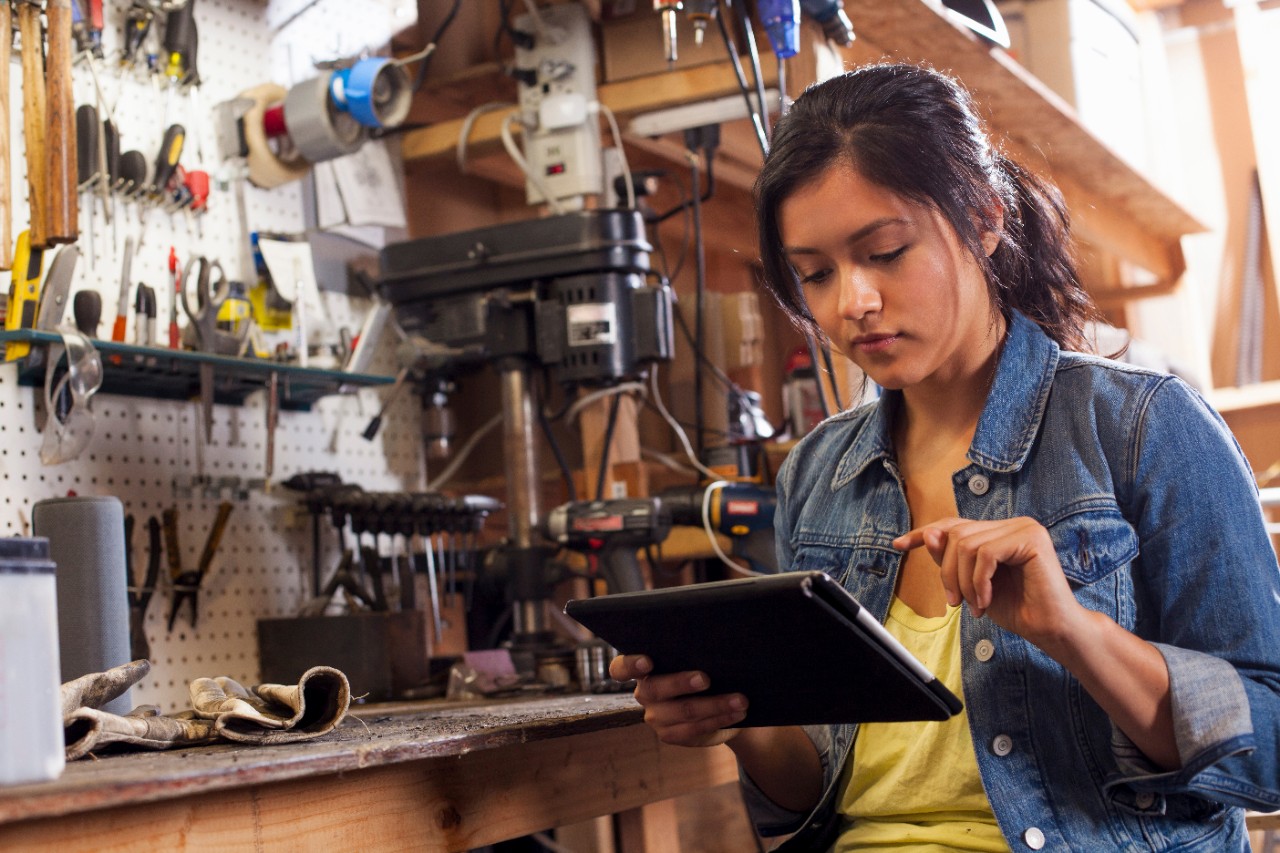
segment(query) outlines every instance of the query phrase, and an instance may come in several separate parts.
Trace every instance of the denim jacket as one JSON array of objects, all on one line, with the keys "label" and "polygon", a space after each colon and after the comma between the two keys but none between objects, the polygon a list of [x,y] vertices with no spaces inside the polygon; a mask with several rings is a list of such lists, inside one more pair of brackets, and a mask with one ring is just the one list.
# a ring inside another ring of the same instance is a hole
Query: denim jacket
[{"label": "denim jacket", "polygon": [[[1156,645],[1168,665],[1180,769],[1166,773],[1148,762],[1066,670],[1028,642],[963,608],[961,629],[963,693],[983,784],[1001,830],[1013,850],[1209,851],[1248,850],[1242,809],[1280,810],[1280,575],[1249,468],[1228,428],[1202,398],[1176,378],[1091,356],[1062,351],[1034,323],[1015,313],[1000,356],[996,376],[963,468],[952,476],[959,515],[973,519],[1033,518],[1046,527],[1078,601]],[[776,518],[779,566],[828,572],[883,621],[890,605],[902,556],[889,543],[913,527],[889,436],[901,393],[886,392],[877,403],[829,418],[795,448],[779,471]],[[773,805],[744,775],[745,796],[759,831],[766,836],[798,831],[786,849],[823,850],[833,839],[838,781],[858,728],[852,725],[806,727],[821,756],[825,779],[820,805],[808,817]]]}]

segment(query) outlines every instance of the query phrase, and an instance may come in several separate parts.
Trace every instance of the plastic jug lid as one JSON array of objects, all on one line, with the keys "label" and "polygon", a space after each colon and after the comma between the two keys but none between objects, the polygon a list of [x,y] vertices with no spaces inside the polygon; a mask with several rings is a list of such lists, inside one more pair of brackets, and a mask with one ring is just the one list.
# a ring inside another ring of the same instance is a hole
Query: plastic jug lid
[{"label": "plastic jug lid", "polygon": [[55,564],[50,560],[49,543],[46,537],[10,537],[0,539],[0,574],[11,573],[54,572]]}]

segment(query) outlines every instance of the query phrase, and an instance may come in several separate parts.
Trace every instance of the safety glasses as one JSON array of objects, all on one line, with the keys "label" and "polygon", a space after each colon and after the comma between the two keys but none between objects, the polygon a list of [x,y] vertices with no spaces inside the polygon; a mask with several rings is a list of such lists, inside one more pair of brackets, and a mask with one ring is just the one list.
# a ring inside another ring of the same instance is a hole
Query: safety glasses
[{"label": "safety glasses", "polygon": [[[48,465],[60,464],[77,458],[89,444],[94,431],[95,419],[90,407],[90,398],[101,386],[103,379],[103,367],[100,355],[86,336],[67,323],[57,329],[63,342],[49,345],[44,388],[46,417],[40,454],[41,461]],[[61,367],[65,357],[66,368]]]}]

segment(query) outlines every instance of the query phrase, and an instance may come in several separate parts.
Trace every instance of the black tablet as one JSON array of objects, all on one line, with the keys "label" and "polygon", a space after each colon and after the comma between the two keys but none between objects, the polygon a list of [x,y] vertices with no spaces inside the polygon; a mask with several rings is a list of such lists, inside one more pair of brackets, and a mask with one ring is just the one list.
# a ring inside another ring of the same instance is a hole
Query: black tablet
[{"label": "black tablet", "polygon": [[708,674],[711,694],[741,692],[749,698],[749,709],[741,726],[759,726],[947,719],[962,710],[962,703],[838,583],[822,572],[788,572],[779,574],[645,591],[620,593],[568,602],[564,612],[623,653],[649,655],[658,673],[699,670]]}]

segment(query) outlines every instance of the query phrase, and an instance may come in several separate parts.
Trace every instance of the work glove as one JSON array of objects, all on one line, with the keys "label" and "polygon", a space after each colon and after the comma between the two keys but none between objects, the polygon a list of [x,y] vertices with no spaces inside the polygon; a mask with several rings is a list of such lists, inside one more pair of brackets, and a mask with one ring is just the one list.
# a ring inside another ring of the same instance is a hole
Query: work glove
[{"label": "work glove", "polygon": [[126,744],[151,749],[161,749],[205,743],[217,737],[210,721],[195,719],[189,715],[174,717],[163,717],[155,706],[141,706],[123,716],[102,711],[100,707],[121,695],[149,673],[151,664],[145,659],[115,667],[104,672],[87,674],[61,685],[61,705],[64,724],[65,758],[70,761],[115,744]]},{"label": "work glove", "polygon": [[192,717],[189,713],[171,717],[161,715],[157,706],[140,706],[123,716],[104,712],[95,708],[80,708],[64,716],[65,758],[68,762],[115,744],[123,744],[156,750],[204,744],[216,739],[217,734],[212,721]]},{"label": "work glove", "polygon": [[268,745],[309,740],[330,732],[342,721],[349,707],[351,697],[348,679],[340,670],[318,665],[306,671],[296,685],[262,684],[250,691],[230,677],[200,678],[190,683],[191,702],[196,716],[212,721],[217,735],[232,741]]}]

